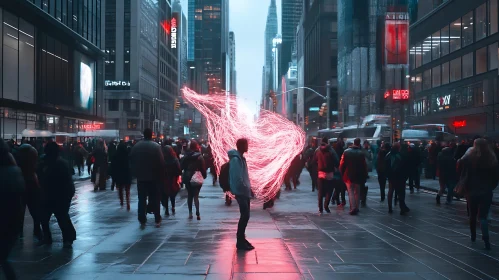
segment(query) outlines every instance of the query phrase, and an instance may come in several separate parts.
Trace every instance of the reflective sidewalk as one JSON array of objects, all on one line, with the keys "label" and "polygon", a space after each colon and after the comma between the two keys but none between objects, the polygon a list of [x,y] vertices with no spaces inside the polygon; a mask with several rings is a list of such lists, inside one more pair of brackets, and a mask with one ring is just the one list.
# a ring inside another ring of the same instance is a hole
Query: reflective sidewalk
[{"label": "reflective sidewalk", "polygon": [[[116,280],[139,279],[273,279],[473,279],[499,279],[499,220],[493,220],[490,228],[493,247],[491,252],[484,251],[480,234],[476,243],[470,242],[465,203],[457,202],[452,205],[435,206],[435,196],[423,192],[411,195],[407,192],[407,203],[411,210],[408,216],[401,216],[396,212],[390,215],[386,203],[380,204],[375,175],[371,177],[368,204],[357,217],[348,215],[348,209],[331,208],[332,214],[317,215],[316,193],[312,193],[308,175],[305,170],[302,175],[302,183],[298,190],[284,191],[273,209],[263,210],[261,203],[253,202],[247,237],[257,248],[252,252],[237,252],[235,248],[235,233],[239,214],[236,200],[231,207],[225,207],[221,188],[204,185],[201,192],[201,221],[189,220],[184,190],[177,198],[177,214],[164,219],[161,228],[156,229],[151,214],[146,228],[141,231],[136,215],[137,200],[135,184],[132,188],[132,211],[120,208],[116,191],[93,192],[93,186],[87,181],[77,182],[77,195],[73,201],[71,215],[79,236],[72,250],[62,249],[61,237],[55,219],[53,223],[54,245],[40,247],[34,246],[31,235],[31,219],[27,213],[25,237],[14,250],[11,259],[21,279],[111,279]],[[496,218],[497,208],[492,209]]]}]

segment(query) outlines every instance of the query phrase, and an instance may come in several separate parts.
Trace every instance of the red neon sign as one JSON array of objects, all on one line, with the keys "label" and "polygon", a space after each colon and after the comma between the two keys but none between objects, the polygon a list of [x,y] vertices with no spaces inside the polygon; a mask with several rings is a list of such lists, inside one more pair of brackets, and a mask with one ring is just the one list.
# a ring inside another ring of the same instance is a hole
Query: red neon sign
[{"label": "red neon sign", "polygon": [[453,121],[453,126],[456,128],[461,128],[466,127],[467,123],[466,124],[466,120],[455,120],[457,121]]},{"label": "red neon sign", "polygon": [[388,99],[390,96],[390,92],[388,91],[387,90],[384,94],[384,99]]},{"label": "red neon sign", "polygon": [[99,124],[85,124],[80,126],[84,129],[96,130],[100,130],[101,129],[101,125]]},{"label": "red neon sign", "polygon": [[409,90],[403,90],[397,89],[392,91],[392,99],[396,101],[401,100],[409,100]]}]

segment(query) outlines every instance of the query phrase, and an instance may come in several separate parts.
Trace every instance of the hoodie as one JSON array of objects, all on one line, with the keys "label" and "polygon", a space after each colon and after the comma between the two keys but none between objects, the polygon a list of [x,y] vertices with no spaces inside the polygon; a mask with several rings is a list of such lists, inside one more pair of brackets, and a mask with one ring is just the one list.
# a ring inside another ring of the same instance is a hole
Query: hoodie
[{"label": "hoodie", "polygon": [[231,191],[234,195],[249,198],[251,197],[251,187],[248,170],[246,159],[236,150],[229,150],[228,155],[230,160],[229,169],[229,179]]}]

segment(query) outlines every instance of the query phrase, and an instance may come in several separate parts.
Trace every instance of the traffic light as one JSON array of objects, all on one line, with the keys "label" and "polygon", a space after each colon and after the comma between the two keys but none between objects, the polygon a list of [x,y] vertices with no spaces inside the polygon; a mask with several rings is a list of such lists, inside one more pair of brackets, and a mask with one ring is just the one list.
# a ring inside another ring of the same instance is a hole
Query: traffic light
[{"label": "traffic light", "polygon": [[305,124],[308,125],[309,125],[309,116],[306,116],[305,119]]},{"label": "traffic light", "polygon": [[394,136],[393,134],[394,140],[400,140],[400,130],[394,130]]},{"label": "traffic light", "polygon": [[179,100],[177,98],[174,104],[174,110],[178,110],[180,108],[180,104],[181,105]]}]

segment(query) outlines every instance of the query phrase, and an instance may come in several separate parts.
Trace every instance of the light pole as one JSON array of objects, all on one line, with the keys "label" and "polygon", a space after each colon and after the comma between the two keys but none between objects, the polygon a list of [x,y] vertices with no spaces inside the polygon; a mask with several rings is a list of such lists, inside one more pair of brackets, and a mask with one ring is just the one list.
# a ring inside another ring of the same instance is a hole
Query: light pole
[{"label": "light pole", "polygon": [[327,104],[326,108],[327,120],[327,129],[330,129],[330,116],[331,112],[329,106],[330,108],[330,82],[328,79],[326,82],[326,90],[327,94],[326,99]]},{"label": "light pole", "polygon": [[[168,101],[161,100],[157,98],[153,98],[154,117],[155,127],[154,129],[156,133],[156,135],[159,135],[159,127],[161,122],[160,121],[158,118],[156,103],[156,102],[160,102],[167,103]],[[158,121],[157,129],[156,127],[156,121]]]}]

